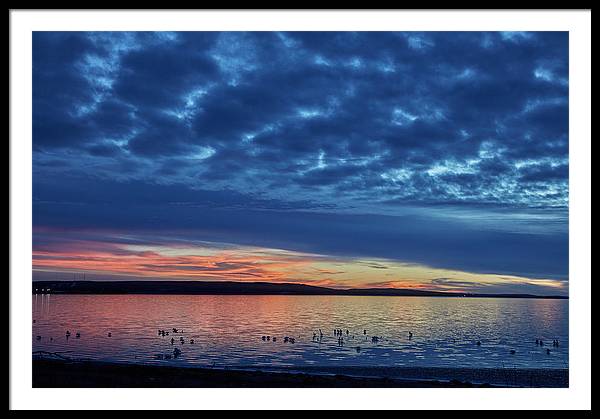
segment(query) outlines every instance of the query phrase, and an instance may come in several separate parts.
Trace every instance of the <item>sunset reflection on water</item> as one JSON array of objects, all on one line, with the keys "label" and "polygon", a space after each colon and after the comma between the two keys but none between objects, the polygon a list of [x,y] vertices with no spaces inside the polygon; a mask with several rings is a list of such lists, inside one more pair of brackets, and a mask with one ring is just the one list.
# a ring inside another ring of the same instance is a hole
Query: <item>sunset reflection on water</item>
[{"label": "sunset reflection on water", "polygon": [[[168,363],[180,365],[259,366],[407,366],[568,368],[568,300],[479,298],[305,296],[84,295],[33,295],[33,351],[43,350],[75,358],[146,363]],[[177,359],[159,359],[161,355],[172,353],[175,346],[183,352]],[[344,344],[340,347],[332,329],[343,329]],[[536,337],[549,342],[544,348],[535,345]],[[319,335],[320,328],[324,339],[313,341],[313,333]],[[553,339],[560,340],[560,348],[550,347]],[[283,342],[286,336],[295,338],[295,344]],[[263,341],[262,336],[276,337],[277,341]],[[171,332],[169,336],[158,336],[161,329]],[[381,337],[378,343],[372,343],[372,336]],[[173,333],[171,328],[176,328],[184,333]],[[410,330],[413,334],[412,340],[407,337]],[[65,335],[67,330],[71,332],[69,339]]]}]

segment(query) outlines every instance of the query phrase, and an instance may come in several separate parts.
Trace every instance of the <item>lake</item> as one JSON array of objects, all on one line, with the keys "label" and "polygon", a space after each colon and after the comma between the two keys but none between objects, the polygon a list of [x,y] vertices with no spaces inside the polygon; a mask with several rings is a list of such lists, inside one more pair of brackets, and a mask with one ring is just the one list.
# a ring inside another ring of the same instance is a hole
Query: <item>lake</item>
[{"label": "lake", "polygon": [[[245,367],[439,367],[462,368],[527,368],[560,369],[568,368],[568,300],[539,299],[402,297],[304,296],[141,295],[46,295],[32,295],[32,351],[48,351],[72,358],[138,363],[190,366]],[[334,334],[334,329],[343,329],[343,345]],[[177,358],[165,359],[165,355],[171,356],[175,347],[182,352]],[[284,343],[285,336],[295,338],[295,343]],[[544,347],[535,344],[536,338],[544,340]],[[160,336],[158,330],[169,331],[169,336]],[[551,346],[554,339],[560,340],[560,347]],[[173,333],[173,327],[183,332]],[[68,329],[72,336],[65,337]],[[373,336],[380,338],[373,343]]]}]

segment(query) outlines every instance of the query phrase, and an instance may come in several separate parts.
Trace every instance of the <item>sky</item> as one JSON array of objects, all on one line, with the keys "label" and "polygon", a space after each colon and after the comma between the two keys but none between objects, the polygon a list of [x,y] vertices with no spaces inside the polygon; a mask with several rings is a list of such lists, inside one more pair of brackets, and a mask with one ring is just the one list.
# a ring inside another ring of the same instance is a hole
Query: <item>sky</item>
[{"label": "sky", "polygon": [[341,288],[374,287],[411,288],[457,292],[568,294],[568,32],[33,32],[33,279],[74,279],[86,272],[86,279],[164,279],[290,282]]}]

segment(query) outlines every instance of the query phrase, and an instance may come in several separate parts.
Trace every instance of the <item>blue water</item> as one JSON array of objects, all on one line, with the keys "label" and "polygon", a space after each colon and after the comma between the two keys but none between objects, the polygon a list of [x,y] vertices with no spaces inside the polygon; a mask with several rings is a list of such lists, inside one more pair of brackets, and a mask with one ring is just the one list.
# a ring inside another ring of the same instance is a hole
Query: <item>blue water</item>
[{"label": "blue water", "polygon": [[[253,367],[354,366],[496,368],[568,368],[568,300],[468,298],[314,296],[243,296],[33,295],[32,349],[58,353],[71,358],[84,358],[98,360],[188,366]],[[344,346],[340,345],[333,329],[343,329]],[[313,332],[319,334],[321,328],[324,337],[313,342]],[[170,336],[159,336],[158,329],[169,330]],[[294,337],[295,343],[284,343],[284,336]],[[182,352],[176,359],[172,357],[175,346]],[[545,340],[545,347],[535,345],[535,339]],[[551,346],[554,339],[561,341],[558,348]],[[263,342],[262,335],[278,339]],[[183,329],[183,333],[173,333],[172,328]],[[67,329],[72,333],[70,339],[65,336]],[[380,338],[378,342],[372,342],[373,335]]]}]

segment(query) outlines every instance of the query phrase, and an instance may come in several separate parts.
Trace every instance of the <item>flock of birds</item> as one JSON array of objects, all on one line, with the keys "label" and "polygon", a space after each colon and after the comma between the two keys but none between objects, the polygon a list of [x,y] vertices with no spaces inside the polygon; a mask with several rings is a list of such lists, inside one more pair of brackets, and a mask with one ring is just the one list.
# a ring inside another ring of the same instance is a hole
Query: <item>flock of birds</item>
[{"label": "flock of birds", "polygon": [[[169,335],[169,332],[164,330],[158,330],[158,335],[164,337]],[[180,330],[176,328],[172,328],[173,335],[174,334],[183,334],[184,330],[182,329]],[[185,340],[183,336],[179,337],[180,344],[184,344]],[[171,345],[174,345],[175,341],[174,337],[173,336],[170,340]],[[194,339],[190,339],[188,344],[193,344],[195,343]]]},{"label": "flock of birds", "polygon": [[[66,330],[65,334],[65,338],[68,340],[72,335],[72,333],[68,330]],[[79,331],[75,333],[75,337],[76,339],[80,339],[81,337],[81,331],[80,333]],[[42,336],[40,335],[36,335],[36,339],[37,341],[41,341],[42,340]],[[112,333],[110,332],[108,332],[107,336],[110,337],[112,337]],[[54,341],[54,339],[53,337],[49,337],[49,341]],[[34,325],[36,322],[36,321],[34,318],[33,321]]]},{"label": "flock of birds", "polygon": [[[536,339],[536,346],[544,347],[544,343],[543,340],[539,339]],[[556,340],[556,339],[552,341],[552,346],[556,348],[560,347],[559,346],[559,340]],[[546,350],[547,355],[551,353],[551,351],[548,347]]]},{"label": "flock of birds", "polygon": [[[68,340],[71,336],[71,333],[68,329],[65,334],[66,339]],[[80,332],[76,332],[75,337],[76,339],[80,339],[81,338],[81,334]],[[37,341],[41,341],[42,337],[41,335],[37,335],[36,338]],[[50,337],[49,340],[52,341],[53,341],[53,337]],[[108,333],[109,337],[111,336],[111,333]],[[35,323],[35,320],[34,321]]]},{"label": "flock of birds", "polygon": [[[155,358],[159,360],[164,360],[162,359],[168,360],[172,358],[177,359],[181,355],[182,351],[178,348],[174,348],[173,353],[171,354],[161,354],[163,353],[156,354]],[[179,343],[183,345],[186,343],[185,339],[183,335],[184,331],[183,329],[171,328],[172,335],[179,334]],[[158,329],[158,336],[164,337],[169,336],[170,332],[163,329]],[[174,337],[170,337],[170,344],[174,345],[176,341]],[[188,341],[191,345],[195,344],[195,340],[192,338]]]},{"label": "flock of birds", "polygon": [[[337,329],[333,329],[333,336],[337,338],[337,346],[342,347],[347,343],[351,341],[356,341],[354,333],[351,335],[349,330]],[[167,359],[178,358],[182,352],[178,347],[174,349],[172,354],[157,354],[156,359]],[[179,335],[179,343],[182,345],[186,343],[183,329],[171,328],[172,335]],[[312,338],[312,342],[317,343],[322,343],[324,335],[320,328],[317,332],[313,332]],[[262,335],[260,339],[264,342],[277,342],[277,337],[268,335]],[[296,338],[288,336],[284,336],[283,343],[296,344]],[[384,338],[380,336],[370,336],[371,344],[377,344]],[[159,329],[158,336],[165,337],[170,335],[169,330]],[[535,345],[542,348],[545,344],[543,340],[539,338],[535,340]],[[557,349],[560,345],[559,340],[555,339],[552,342],[552,346]],[[369,338],[367,334],[367,330],[363,329],[362,335],[365,337],[365,341],[368,342]],[[67,340],[72,336],[71,332],[67,329],[65,336]],[[361,345],[356,345],[355,349],[357,353],[361,353]],[[413,334],[410,330],[407,335],[408,340],[412,340]],[[176,341],[175,337],[170,337],[170,344],[174,345]],[[195,344],[195,340],[191,337],[187,342],[192,345]],[[81,339],[81,333],[76,331],[75,338]],[[37,335],[35,340],[41,341],[43,336]],[[483,343],[479,340],[475,344],[480,347]],[[512,355],[516,354],[515,350],[511,348],[510,353]],[[550,348],[546,348],[546,354],[551,354]],[[112,333],[108,332],[107,336],[112,338]],[[53,341],[52,336],[48,340]],[[33,319],[33,324],[37,321]]]},{"label": "flock of birds", "polygon": [[[337,346],[341,347],[345,345],[345,343],[355,339],[355,335],[350,335],[350,331],[346,328],[345,332],[343,329],[333,329],[333,336],[337,338]],[[321,343],[324,335],[320,328],[317,332],[313,332],[312,338],[312,342]],[[383,337],[379,336],[371,336],[371,344],[377,344],[381,341],[383,341]],[[278,338],[269,336],[262,336],[262,341],[269,341],[276,342]],[[284,341],[285,343],[290,342],[295,344],[295,339],[285,336]],[[559,340],[552,340],[552,347],[559,348]],[[536,339],[535,342],[537,346],[544,346],[544,342],[540,339]],[[408,331],[407,337],[409,341],[414,337],[412,331]],[[365,341],[368,341],[367,330],[364,328],[362,333],[365,337]],[[361,353],[361,346],[357,345],[355,349],[357,353]],[[516,355],[516,350],[512,349],[509,351],[511,355]],[[482,346],[482,341],[478,340],[475,346]],[[552,353],[549,348],[545,350],[548,355]],[[455,344],[457,339],[452,339]]]}]

